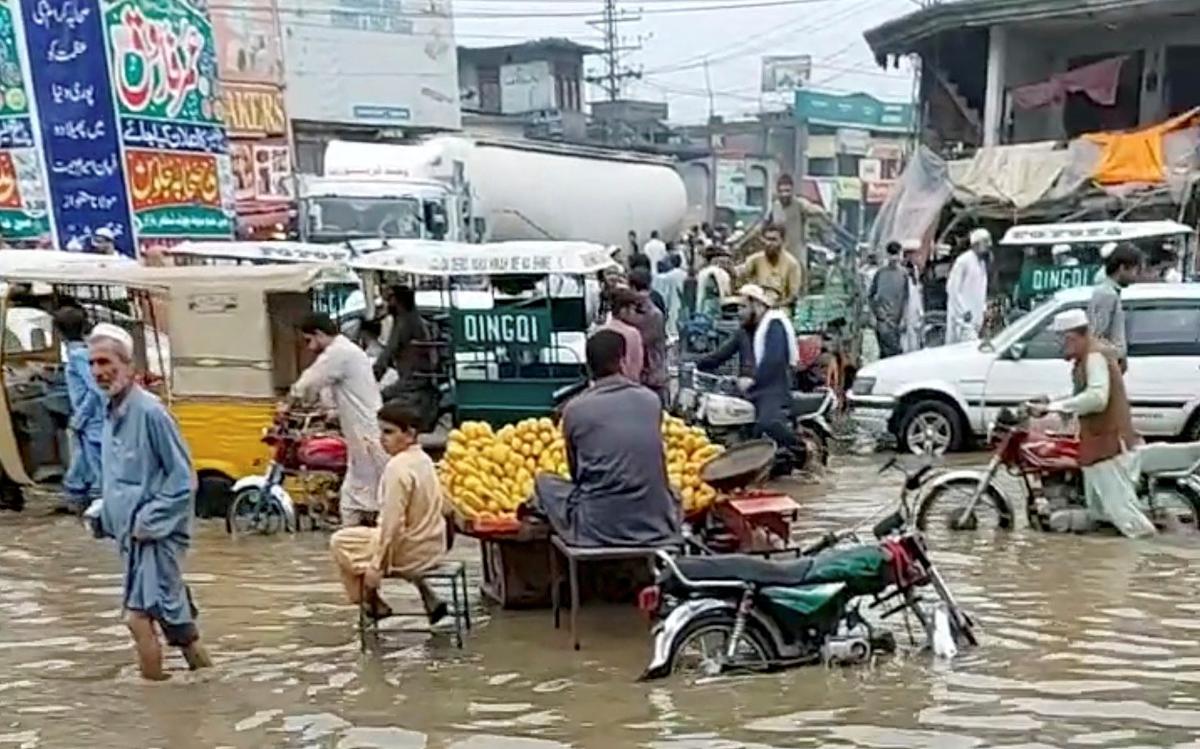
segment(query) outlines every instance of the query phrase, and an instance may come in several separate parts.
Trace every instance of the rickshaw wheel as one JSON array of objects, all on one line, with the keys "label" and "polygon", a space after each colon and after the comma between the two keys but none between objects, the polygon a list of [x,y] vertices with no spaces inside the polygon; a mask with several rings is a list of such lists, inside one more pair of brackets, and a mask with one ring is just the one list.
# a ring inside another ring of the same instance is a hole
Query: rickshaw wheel
[{"label": "rickshaw wheel", "polygon": [[197,517],[206,519],[227,517],[234,498],[233,487],[234,483],[231,479],[219,474],[206,474],[199,477],[196,495],[195,508],[195,513]]},{"label": "rickshaw wheel", "polygon": [[286,515],[282,506],[274,497],[266,496],[260,487],[247,487],[237,493],[229,508],[226,518],[227,531],[233,536],[258,535],[272,535],[286,530],[288,525]]}]

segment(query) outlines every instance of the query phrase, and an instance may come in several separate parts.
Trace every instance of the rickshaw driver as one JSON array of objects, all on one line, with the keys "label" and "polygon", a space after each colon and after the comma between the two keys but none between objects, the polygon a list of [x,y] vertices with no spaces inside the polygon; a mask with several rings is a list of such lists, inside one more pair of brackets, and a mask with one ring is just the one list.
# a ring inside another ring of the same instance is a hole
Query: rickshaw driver
[{"label": "rickshaw driver", "polygon": [[374,376],[370,359],[364,351],[338,332],[338,328],[328,315],[312,312],[298,326],[309,350],[317,354],[316,359],[300,376],[289,392],[293,401],[310,402],[318,400],[322,391],[328,389],[332,394],[342,434],[346,442],[348,455],[347,470],[340,492],[339,510],[343,527],[374,526],[378,512],[377,487],[386,458],[382,453],[376,416],[382,405],[382,398]]}]

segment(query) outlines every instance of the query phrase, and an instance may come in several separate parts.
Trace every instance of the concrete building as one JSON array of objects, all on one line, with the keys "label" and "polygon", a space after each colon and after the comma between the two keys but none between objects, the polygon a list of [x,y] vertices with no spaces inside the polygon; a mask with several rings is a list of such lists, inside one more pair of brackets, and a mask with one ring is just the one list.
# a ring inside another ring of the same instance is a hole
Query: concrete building
[{"label": "concrete building", "polygon": [[920,98],[923,142],[942,153],[968,152],[976,147],[1072,138],[1086,132],[1131,128],[1155,123],[1200,105],[1200,87],[1195,80],[1200,64],[1200,0],[962,0],[958,2],[931,5],[866,32],[865,36],[881,66],[912,53],[921,58]]},{"label": "concrete building", "polygon": [[599,51],[564,39],[549,38],[514,45],[480,48],[458,47],[458,84],[465,129],[470,132],[494,134],[499,131],[517,131],[523,136],[542,139],[581,141],[587,137],[587,120],[584,108],[584,57]]}]

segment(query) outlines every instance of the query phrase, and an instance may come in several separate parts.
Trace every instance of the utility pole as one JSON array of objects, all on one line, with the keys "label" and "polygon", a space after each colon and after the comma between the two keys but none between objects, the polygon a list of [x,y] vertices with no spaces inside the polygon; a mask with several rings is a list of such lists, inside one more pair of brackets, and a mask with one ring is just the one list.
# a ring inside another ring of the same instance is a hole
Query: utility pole
[{"label": "utility pole", "polygon": [[599,85],[604,91],[609,101],[616,101],[620,99],[624,81],[631,79],[641,79],[642,71],[623,66],[621,58],[624,53],[641,49],[640,40],[634,45],[623,45],[619,32],[620,25],[642,20],[640,15],[628,15],[619,10],[617,0],[604,0],[604,7],[601,19],[588,21],[588,24],[602,31],[604,38],[604,49],[603,56],[605,68],[602,74],[587,76],[587,82]]}]

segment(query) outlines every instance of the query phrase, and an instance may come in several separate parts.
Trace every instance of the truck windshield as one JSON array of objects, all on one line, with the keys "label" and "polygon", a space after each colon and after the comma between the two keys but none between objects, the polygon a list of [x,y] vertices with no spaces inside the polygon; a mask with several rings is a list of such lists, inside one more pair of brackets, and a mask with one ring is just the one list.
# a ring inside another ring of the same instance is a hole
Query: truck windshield
[{"label": "truck windshield", "polygon": [[413,239],[422,237],[423,220],[420,202],[414,198],[370,198],[322,197],[309,199],[306,206],[309,239],[320,241],[338,241],[357,238],[384,238]]}]

